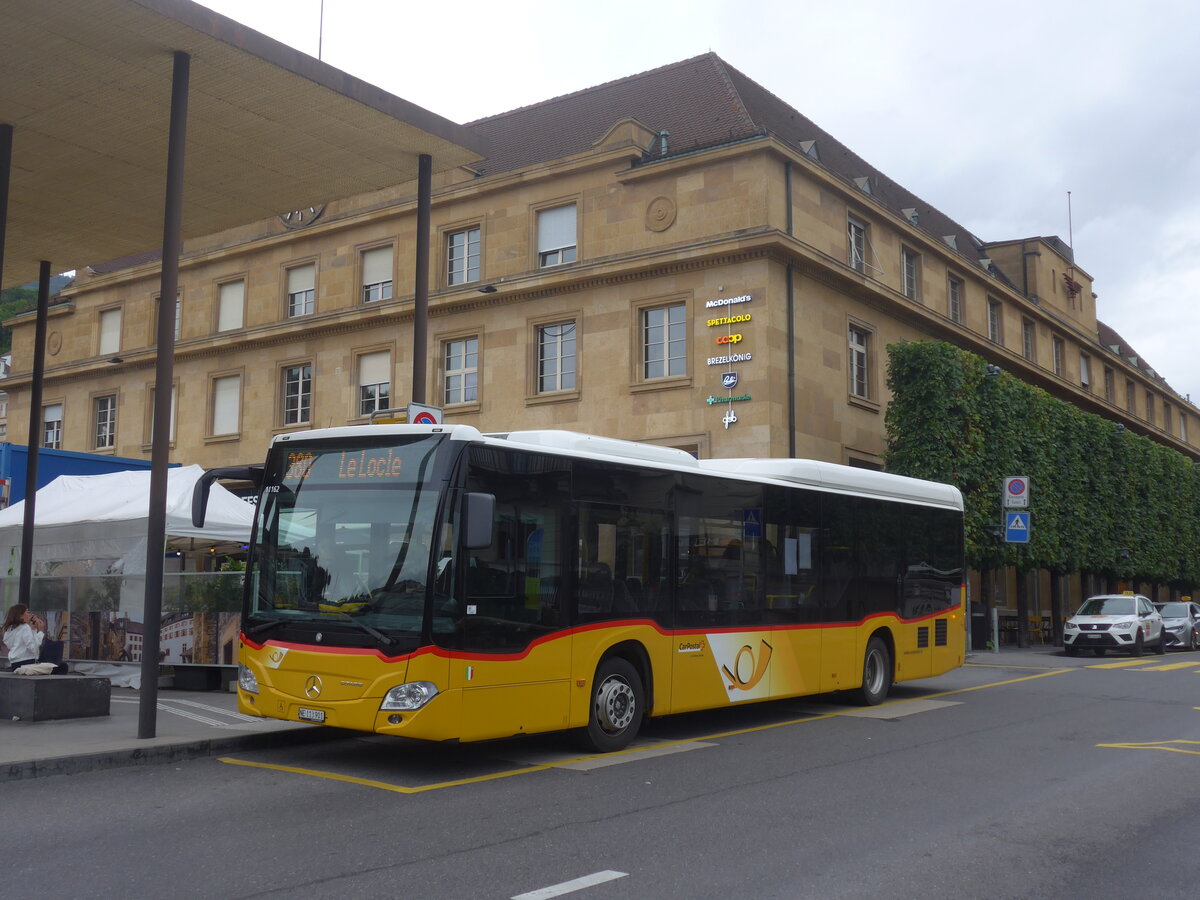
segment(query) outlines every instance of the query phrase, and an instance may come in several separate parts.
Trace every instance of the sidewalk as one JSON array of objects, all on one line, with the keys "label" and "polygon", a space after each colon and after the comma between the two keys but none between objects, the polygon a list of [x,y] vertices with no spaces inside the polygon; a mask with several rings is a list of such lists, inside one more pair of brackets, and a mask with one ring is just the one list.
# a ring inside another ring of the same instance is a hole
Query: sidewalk
[{"label": "sidewalk", "polygon": [[236,694],[218,691],[195,692],[164,689],[158,690],[155,738],[138,739],[140,694],[136,689],[113,687],[111,693],[110,716],[26,722],[0,721],[0,782],[126,766],[165,763],[232,752],[240,749],[335,738],[345,733],[336,729],[247,716],[238,712]]}]

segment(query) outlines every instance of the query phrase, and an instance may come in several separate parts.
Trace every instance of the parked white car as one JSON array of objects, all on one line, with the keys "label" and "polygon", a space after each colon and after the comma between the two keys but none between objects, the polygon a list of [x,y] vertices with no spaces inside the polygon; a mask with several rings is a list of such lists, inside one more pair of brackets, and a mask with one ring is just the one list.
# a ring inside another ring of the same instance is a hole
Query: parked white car
[{"label": "parked white car", "polygon": [[1110,649],[1129,652],[1132,656],[1140,656],[1146,648],[1153,648],[1160,654],[1165,654],[1166,638],[1162,616],[1146,596],[1130,593],[1115,595],[1100,595],[1089,598],[1064,625],[1064,648],[1067,656],[1076,656],[1082,648],[1092,650],[1096,656],[1102,656]]}]

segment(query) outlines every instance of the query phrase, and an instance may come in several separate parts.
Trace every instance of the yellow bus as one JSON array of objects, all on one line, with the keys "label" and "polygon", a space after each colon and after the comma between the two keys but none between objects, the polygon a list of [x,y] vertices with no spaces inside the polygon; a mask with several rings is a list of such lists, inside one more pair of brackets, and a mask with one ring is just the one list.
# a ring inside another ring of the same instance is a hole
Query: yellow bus
[{"label": "yellow bus", "polygon": [[805,459],[697,459],[681,450],[562,431],[485,434],[470,426],[367,425],[280,435],[273,440],[264,466],[210,471],[197,489],[193,516],[201,520],[209,483],[218,478],[252,478],[260,487],[258,510],[249,556],[239,653],[238,708],[249,714],[436,741],[473,741],[572,728],[596,752],[618,750],[635,738],[644,717],[827,692],[852,691],[863,704],[878,704],[894,682],[935,676],[962,664],[965,644],[962,497],[952,486]]}]

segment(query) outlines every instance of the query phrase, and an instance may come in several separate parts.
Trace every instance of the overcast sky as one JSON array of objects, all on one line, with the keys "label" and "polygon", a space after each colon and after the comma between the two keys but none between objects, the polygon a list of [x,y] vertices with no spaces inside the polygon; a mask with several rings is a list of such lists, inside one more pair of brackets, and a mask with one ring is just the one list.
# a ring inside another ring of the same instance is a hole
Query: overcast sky
[{"label": "overcast sky", "polygon": [[453,3],[400,0],[324,0],[323,34],[321,0],[200,0],[203,4],[376,85],[456,122],[466,122],[712,51],[793,106],[875,166],[986,241],[1072,232],[1077,264],[1094,278],[1100,317],[1124,337],[1180,394],[1200,400],[1200,314],[1193,299],[1200,293],[1200,39],[1200,4],[1192,0],[1145,0],[1138,4],[1091,0],[1015,0],[987,5],[931,0],[860,0],[842,5],[806,0],[670,0],[600,3],[457,0]]}]

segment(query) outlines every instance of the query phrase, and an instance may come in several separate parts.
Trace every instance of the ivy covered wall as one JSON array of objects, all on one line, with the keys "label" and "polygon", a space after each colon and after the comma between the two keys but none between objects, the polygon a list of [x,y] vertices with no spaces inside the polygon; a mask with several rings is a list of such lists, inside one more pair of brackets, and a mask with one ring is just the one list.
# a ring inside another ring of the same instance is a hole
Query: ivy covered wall
[{"label": "ivy covered wall", "polygon": [[[942,342],[910,342],[888,346],[888,384],[893,396],[886,413],[887,471],[954,484],[965,494],[967,563],[974,569],[995,569],[1009,564],[1023,570],[1039,568],[1058,573],[1090,572],[1111,578],[1167,584],[1189,591],[1200,582],[1200,473],[1189,457],[1052,396],[1006,373],[990,374],[984,359]],[[1030,478],[1031,542],[1026,545],[1005,543],[995,532],[1002,522],[1001,495],[1004,477],[1019,475]]]}]

